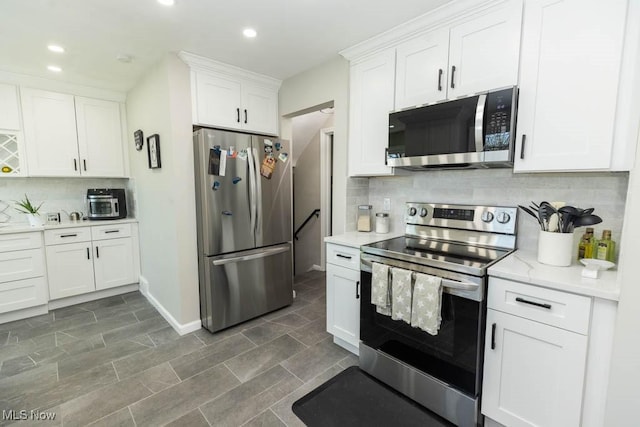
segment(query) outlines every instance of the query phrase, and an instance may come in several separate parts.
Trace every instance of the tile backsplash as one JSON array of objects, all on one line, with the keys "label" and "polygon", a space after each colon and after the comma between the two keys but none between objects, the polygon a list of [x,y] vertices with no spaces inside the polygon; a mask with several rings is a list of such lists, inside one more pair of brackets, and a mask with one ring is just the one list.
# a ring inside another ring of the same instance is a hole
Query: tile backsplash
[{"label": "tile backsplash", "polygon": [[[40,212],[43,216],[49,212],[59,212],[62,218],[67,219],[64,212],[79,211],[86,215],[86,208],[85,204],[87,188],[127,188],[129,180],[118,178],[109,179],[87,178],[42,178],[30,177],[28,178],[6,178],[0,179],[0,200],[10,206],[3,212],[9,216],[8,222],[27,223],[26,216],[14,209],[16,200],[23,200],[25,193],[34,204],[39,204],[43,202]],[[134,215],[133,199],[128,190],[127,195],[127,203],[130,217]],[[0,221],[8,219],[4,216],[0,216]]]},{"label": "tile backsplash", "polygon": [[[409,172],[400,176],[350,179],[348,191],[348,212],[347,231],[355,230],[355,219],[358,204],[372,204],[374,212],[383,212],[383,200],[388,197],[391,202],[391,232],[402,233],[404,229],[404,203],[410,201],[461,204],[517,206],[545,200],[550,202],[561,201],[580,208],[593,207],[604,222],[595,226],[596,238],[600,237],[603,229],[611,229],[614,241],[620,242],[628,182],[628,172],[514,174],[511,169],[484,169],[480,170],[452,170]],[[539,226],[535,220],[520,210],[518,221],[518,248],[536,250]],[[578,228],[574,237],[578,241],[585,228]]]}]

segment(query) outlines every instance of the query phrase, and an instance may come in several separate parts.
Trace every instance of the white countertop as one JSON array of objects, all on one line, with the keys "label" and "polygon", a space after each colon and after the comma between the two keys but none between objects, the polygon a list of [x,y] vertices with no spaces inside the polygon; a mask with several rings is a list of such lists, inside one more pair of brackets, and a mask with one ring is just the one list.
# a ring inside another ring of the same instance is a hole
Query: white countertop
[{"label": "white countertop", "polygon": [[384,234],[372,232],[363,232],[353,231],[337,235],[325,237],[324,241],[327,243],[331,243],[356,248],[360,248],[360,246],[369,244],[401,236],[405,234],[393,233],[384,233]]},{"label": "white countertop", "polygon": [[110,220],[91,220],[69,221],[64,221],[58,224],[50,224],[48,223],[38,227],[32,227],[27,223],[10,223],[0,224],[0,234],[7,234],[40,231],[51,229],[68,228],[92,226],[103,225],[129,223],[138,223],[137,219],[133,218],[124,218],[126,219]]},{"label": "white countertop", "polygon": [[619,300],[620,289],[616,270],[599,271],[599,277],[595,279],[582,277],[583,265],[575,261],[569,267],[556,267],[539,263],[535,252],[518,250],[492,266],[488,270],[488,275],[539,286],[582,295],[617,301]]}]

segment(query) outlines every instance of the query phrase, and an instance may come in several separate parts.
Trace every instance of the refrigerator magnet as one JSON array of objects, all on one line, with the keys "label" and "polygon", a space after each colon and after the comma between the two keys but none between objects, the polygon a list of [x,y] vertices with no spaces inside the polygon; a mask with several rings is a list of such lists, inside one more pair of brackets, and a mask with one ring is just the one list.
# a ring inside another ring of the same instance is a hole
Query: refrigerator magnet
[{"label": "refrigerator magnet", "polygon": [[222,155],[220,157],[219,176],[225,176],[226,172],[226,170],[227,156]]},{"label": "refrigerator magnet", "polygon": [[242,178],[240,177],[235,177],[232,179],[232,183],[235,184],[236,184],[242,180]]},{"label": "refrigerator magnet", "polygon": [[238,159],[242,160],[246,160],[248,156],[248,153],[246,149],[244,149],[239,152],[238,153]]},{"label": "refrigerator magnet", "polygon": [[235,149],[235,148],[236,147],[232,146],[228,149],[227,156],[227,157],[234,158],[236,158],[238,153]]},{"label": "refrigerator magnet", "polygon": [[276,162],[275,158],[271,157],[265,157],[263,161],[260,169],[260,173],[263,177],[267,179],[271,179],[272,176],[275,168]]},{"label": "refrigerator magnet", "polygon": [[215,191],[217,191],[218,190],[220,186],[220,182],[216,181],[215,180],[212,186],[212,190]]},{"label": "refrigerator magnet", "polygon": [[275,147],[276,151],[280,151],[281,147],[281,143],[280,142],[276,142],[275,145]]},{"label": "refrigerator magnet", "polygon": [[287,161],[288,155],[289,154],[282,152],[284,153],[280,153],[278,157],[280,161],[285,162]]},{"label": "refrigerator magnet", "polygon": [[264,142],[265,145],[268,146],[273,146],[273,142],[270,140],[269,139],[265,139]]},{"label": "refrigerator magnet", "polygon": [[220,155],[221,153],[219,149],[214,148],[209,150],[208,175],[219,175],[220,167]]}]

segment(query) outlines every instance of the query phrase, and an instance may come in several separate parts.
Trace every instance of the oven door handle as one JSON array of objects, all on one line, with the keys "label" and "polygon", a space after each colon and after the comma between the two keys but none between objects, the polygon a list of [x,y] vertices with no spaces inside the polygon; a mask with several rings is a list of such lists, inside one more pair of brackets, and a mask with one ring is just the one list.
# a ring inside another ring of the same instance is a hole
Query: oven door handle
[{"label": "oven door handle", "polygon": [[466,282],[460,282],[452,280],[446,279],[442,279],[442,286],[452,289],[455,289],[471,291],[475,290],[479,288],[479,285],[477,284]]}]

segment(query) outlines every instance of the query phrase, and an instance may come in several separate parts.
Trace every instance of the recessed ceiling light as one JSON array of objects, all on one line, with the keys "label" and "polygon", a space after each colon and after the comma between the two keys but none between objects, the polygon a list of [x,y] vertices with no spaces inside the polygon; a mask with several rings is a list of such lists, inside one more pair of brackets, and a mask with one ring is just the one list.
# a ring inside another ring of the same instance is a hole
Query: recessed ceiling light
[{"label": "recessed ceiling light", "polygon": [[62,47],[58,45],[54,45],[52,44],[47,46],[50,51],[57,53],[64,53],[65,51],[66,50]]},{"label": "recessed ceiling light", "polygon": [[253,38],[257,36],[257,31],[251,28],[247,28],[243,30],[243,35],[248,38]]},{"label": "recessed ceiling light", "polygon": [[56,72],[60,72],[63,70],[60,67],[52,65],[50,65],[46,67],[49,71]]},{"label": "recessed ceiling light", "polygon": [[173,6],[175,4],[175,0],[157,0],[161,5],[168,6]]}]

